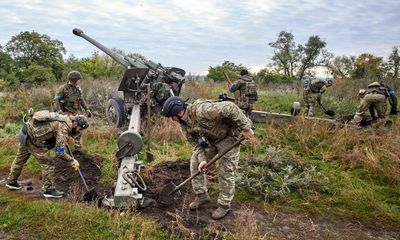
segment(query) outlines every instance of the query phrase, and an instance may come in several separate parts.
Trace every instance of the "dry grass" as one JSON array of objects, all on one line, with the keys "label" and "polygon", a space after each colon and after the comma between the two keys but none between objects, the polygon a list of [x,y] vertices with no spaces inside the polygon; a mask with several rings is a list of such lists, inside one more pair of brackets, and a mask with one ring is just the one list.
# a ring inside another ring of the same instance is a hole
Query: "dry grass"
[{"label": "dry grass", "polygon": [[400,183],[400,129],[396,124],[388,129],[370,129],[360,130],[352,126],[334,127],[327,124],[313,122],[300,118],[292,123],[279,123],[273,122],[265,125],[265,132],[258,135],[260,146],[257,146],[258,149],[267,147],[269,145],[284,145],[290,149],[294,150],[300,156],[313,156],[319,158],[324,161],[329,161],[336,162],[346,168],[354,168],[361,167],[378,174],[384,178],[387,183],[394,184]]}]

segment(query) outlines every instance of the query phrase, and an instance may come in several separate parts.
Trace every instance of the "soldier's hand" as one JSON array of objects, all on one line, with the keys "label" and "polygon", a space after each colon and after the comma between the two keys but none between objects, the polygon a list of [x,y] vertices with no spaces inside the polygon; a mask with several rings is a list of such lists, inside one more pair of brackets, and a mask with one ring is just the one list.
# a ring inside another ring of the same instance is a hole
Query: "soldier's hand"
[{"label": "soldier's hand", "polygon": [[207,161],[202,161],[198,166],[198,171],[203,173],[207,171],[206,164],[207,166]]},{"label": "soldier's hand", "polygon": [[252,129],[248,129],[250,130],[244,131],[243,130],[242,135],[245,139],[249,139],[253,137],[254,135],[254,133]]},{"label": "soldier's hand", "polygon": [[89,110],[87,110],[86,113],[87,117],[90,118],[92,117],[92,112]]},{"label": "soldier's hand", "polygon": [[71,164],[71,165],[76,172],[78,170],[80,166],[79,162],[75,159],[74,158]]}]

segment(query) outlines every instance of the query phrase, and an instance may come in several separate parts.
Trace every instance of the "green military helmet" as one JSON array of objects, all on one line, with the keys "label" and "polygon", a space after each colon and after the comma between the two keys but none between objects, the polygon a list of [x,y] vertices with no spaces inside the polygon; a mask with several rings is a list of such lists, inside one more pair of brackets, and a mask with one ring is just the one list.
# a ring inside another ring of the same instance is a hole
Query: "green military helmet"
[{"label": "green military helmet", "polygon": [[381,84],[380,83],[376,81],[377,82],[374,82],[370,84],[367,86],[368,88],[381,87]]},{"label": "green military helmet", "polygon": [[82,79],[82,77],[80,73],[81,72],[75,71],[70,71],[67,76],[67,79],[71,81],[77,81],[81,79]]}]

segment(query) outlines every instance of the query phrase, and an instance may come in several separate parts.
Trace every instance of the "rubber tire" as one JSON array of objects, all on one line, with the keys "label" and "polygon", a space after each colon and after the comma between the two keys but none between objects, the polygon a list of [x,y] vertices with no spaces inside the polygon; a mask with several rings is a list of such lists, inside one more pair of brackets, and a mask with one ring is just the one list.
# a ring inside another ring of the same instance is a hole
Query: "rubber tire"
[{"label": "rubber tire", "polygon": [[[114,98],[109,99],[109,100],[106,107],[106,117],[109,124],[115,127],[119,128],[123,126],[126,121],[126,117],[125,104],[123,99],[114,97]],[[113,118],[109,117],[114,114]]]}]

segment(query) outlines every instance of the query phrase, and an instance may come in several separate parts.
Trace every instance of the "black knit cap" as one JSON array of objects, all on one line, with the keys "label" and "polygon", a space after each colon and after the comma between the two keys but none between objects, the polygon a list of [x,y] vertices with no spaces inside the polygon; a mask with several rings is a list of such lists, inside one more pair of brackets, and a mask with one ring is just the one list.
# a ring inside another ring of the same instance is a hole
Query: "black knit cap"
[{"label": "black knit cap", "polygon": [[179,112],[180,112],[184,109],[186,109],[186,105],[185,101],[181,98],[177,96],[171,96],[173,97],[169,97],[164,103],[162,108],[161,113],[163,116],[168,117],[177,116]]}]

